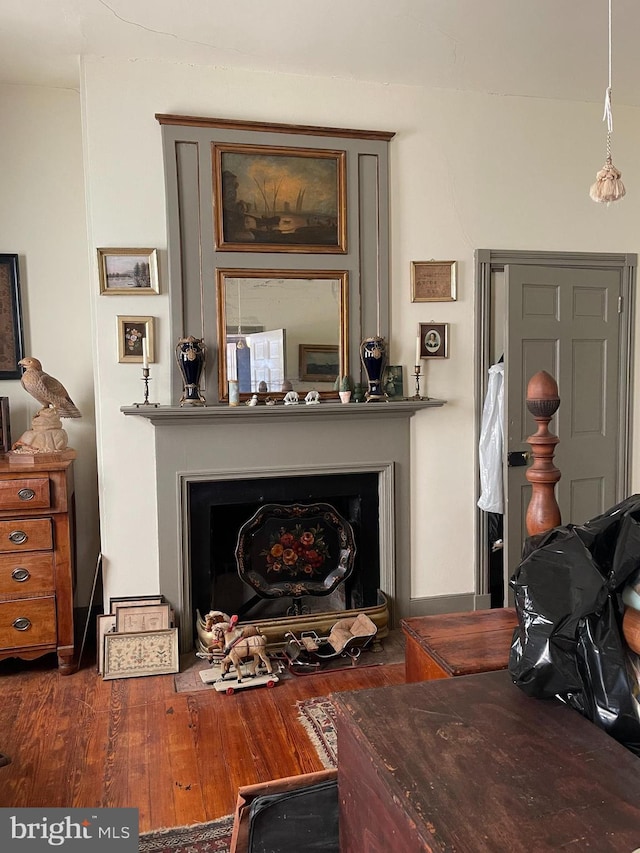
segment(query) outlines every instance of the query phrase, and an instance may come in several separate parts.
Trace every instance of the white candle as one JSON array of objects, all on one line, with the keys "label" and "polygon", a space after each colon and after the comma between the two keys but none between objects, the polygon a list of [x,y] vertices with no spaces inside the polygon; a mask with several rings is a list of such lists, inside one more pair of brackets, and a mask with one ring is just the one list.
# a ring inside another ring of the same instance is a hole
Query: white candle
[{"label": "white candle", "polygon": [[145,336],[142,340],[143,367],[143,368],[148,369],[148,349],[147,340]]},{"label": "white candle", "polygon": [[416,339],[416,355],[415,366],[419,365],[421,356],[421,340],[419,335]]}]

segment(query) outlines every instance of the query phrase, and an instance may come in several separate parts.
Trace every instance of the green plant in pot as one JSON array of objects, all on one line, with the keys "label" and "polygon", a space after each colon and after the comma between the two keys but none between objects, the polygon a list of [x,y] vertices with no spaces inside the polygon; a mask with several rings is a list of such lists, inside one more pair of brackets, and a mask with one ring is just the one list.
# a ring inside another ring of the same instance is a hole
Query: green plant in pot
[{"label": "green plant in pot", "polygon": [[338,387],[339,395],[342,403],[350,403],[352,393],[354,388],[354,384],[352,378],[348,375],[339,376]]}]

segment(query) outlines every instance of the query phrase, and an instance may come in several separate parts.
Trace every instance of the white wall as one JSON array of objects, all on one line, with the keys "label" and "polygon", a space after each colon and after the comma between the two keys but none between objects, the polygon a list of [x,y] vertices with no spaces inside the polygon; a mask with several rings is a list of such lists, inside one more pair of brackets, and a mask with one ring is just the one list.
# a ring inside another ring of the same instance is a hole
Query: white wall
[{"label": "white wall", "polygon": [[[63,421],[71,445],[77,452],[76,471],[78,576],[76,602],[87,604],[99,548],[93,374],[93,339],[89,296],[90,282],[88,269],[79,94],[75,91],[40,87],[0,85],[0,113],[3,117],[0,150],[2,169],[2,189],[0,193],[0,252],[19,254],[26,354],[40,358],[45,371],[61,380],[83,415],[81,420]],[[0,381],[0,395],[9,397],[12,435],[14,441],[30,426],[31,418],[41,406],[21,388],[19,380]]]},{"label": "white wall", "polygon": [[[97,296],[97,270],[92,269],[92,311],[97,330],[95,348],[101,512],[107,595],[153,593],[158,587],[152,427],[142,419],[123,417],[118,408],[141,399],[140,368],[118,364],[115,331],[117,314],[150,314],[158,318],[158,362],[152,369],[151,399],[168,404],[174,341],[169,340],[164,195],[160,128],[153,114],[171,113],[396,131],[391,147],[392,295],[391,363],[412,366],[418,322],[450,322],[450,359],[426,365],[426,393],[449,400],[447,407],[420,413],[413,419],[414,471],[412,595],[418,597],[470,592],[474,585],[474,351],[473,252],[475,248],[631,252],[639,250],[640,168],[635,146],[640,133],[640,110],[617,106],[614,157],[630,190],[627,199],[609,208],[591,202],[587,192],[604,160],[605,138],[600,105],[506,97],[295,76],[250,73],[155,62],[129,62],[95,58],[84,61],[82,86],[90,247],[156,246],[161,250],[163,280],[161,296]],[[410,303],[410,260],[458,259],[459,281],[457,302],[427,305]],[[634,464],[634,484],[639,482],[638,463]]]}]

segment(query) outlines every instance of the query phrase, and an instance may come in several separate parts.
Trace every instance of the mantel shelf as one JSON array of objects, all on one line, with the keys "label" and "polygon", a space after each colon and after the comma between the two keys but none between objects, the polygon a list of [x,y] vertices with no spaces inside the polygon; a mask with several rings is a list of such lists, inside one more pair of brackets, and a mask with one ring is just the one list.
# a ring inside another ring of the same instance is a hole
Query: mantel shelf
[{"label": "mantel shelf", "polygon": [[145,417],[156,426],[170,425],[174,426],[226,421],[256,421],[273,420],[302,421],[308,418],[315,419],[361,419],[381,417],[390,418],[409,418],[422,409],[441,407],[448,401],[439,399],[409,400],[395,402],[357,403],[321,403],[317,405],[300,404],[291,406],[278,405],[274,406],[259,405],[253,407],[242,405],[235,407],[224,405],[216,405],[197,407],[163,406],[142,405],[121,407],[121,412],[127,416]]}]

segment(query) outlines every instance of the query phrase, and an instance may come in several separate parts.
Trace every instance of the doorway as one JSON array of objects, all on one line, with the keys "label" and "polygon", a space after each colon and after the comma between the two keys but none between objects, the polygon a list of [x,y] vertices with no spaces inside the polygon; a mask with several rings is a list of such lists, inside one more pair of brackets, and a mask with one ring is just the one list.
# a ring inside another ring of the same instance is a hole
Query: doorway
[{"label": "doorway", "polygon": [[[479,440],[483,405],[487,389],[489,367],[504,357],[504,441],[503,480],[505,495],[503,519],[477,510],[476,547],[477,590],[494,606],[510,603],[508,581],[518,564],[526,533],[525,518],[530,492],[525,466],[509,466],[506,455],[517,461],[529,448],[525,439],[535,431],[535,424],[525,405],[526,386],[532,375],[543,368],[558,381],[561,405],[549,428],[560,437],[555,460],[563,475],[556,489],[563,523],[584,523],[627,495],[629,483],[632,325],[636,256],[623,254],[520,252],[476,250],[477,313],[476,436]],[[501,522],[502,545],[496,565],[495,524]]]}]

